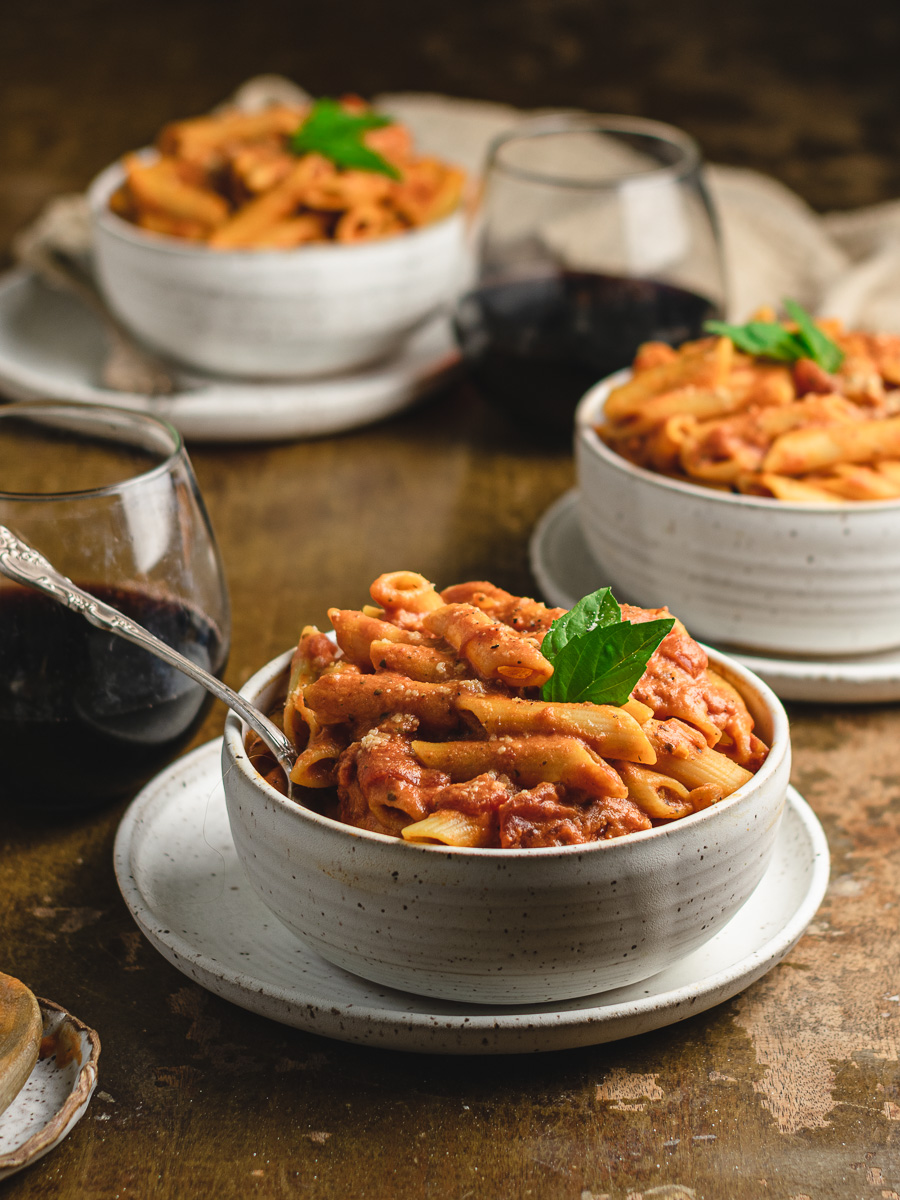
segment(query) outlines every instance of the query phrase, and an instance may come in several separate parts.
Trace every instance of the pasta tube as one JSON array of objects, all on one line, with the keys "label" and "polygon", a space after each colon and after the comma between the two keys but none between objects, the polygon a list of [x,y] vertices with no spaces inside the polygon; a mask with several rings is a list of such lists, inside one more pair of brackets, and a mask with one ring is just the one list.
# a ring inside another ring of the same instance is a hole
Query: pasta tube
[{"label": "pasta tube", "polygon": [[454,846],[471,848],[491,845],[493,831],[490,818],[486,816],[477,816],[451,809],[440,809],[422,820],[405,826],[401,832],[404,839],[411,842],[438,843]]},{"label": "pasta tube", "polygon": [[625,798],[628,791],[617,772],[597,754],[575,738],[535,735],[524,737],[503,737],[482,741],[412,742],[412,749],[419,760],[427,766],[447,773],[454,782],[464,780],[489,771],[500,771],[519,786],[529,788],[543,782],[557,782],[580,788],[589,793]]},{"label": "pasta tube", "polygon": [[656,819],[677,819],[689,814],[693,809],[688,788],[672,777],[629,762],[612,762],[628,788],[628,797],[650,817]]},{"label": "pasta tube", "polygon": [[441,607],[444,602],[432,583],[419,574],[411,571],[398,571],[381,574],[370,587],[370,594],[377,604],[381,606],[388,620],[392,620],[395,614],[404,613],[425,614]]},{"label": "pasta tube", "polygon": [[457,724],[456,699],[460,688],[473,685],[464,682],[453,684],[413,681],[397,673],[389,672],[367,675],[343,672],[324,675],[304,690],[304,701],[321,724],[336,724],[347,722],[367,728],[378,725],[385,717],[397,713],[411,714],[420,720],[424,726],[435,731],[451,731]]},{"label": "pasta tube", "polygon": [[422,634],[401,628],[386,620],[355,610],[345,610],[334,608],[328,610],[328,615],[334,629],[337,643],[345,657],[363,670],[371,669],[371,646],[374,641],[382,642],[387,640],[417,644],[422,644],[425,640]]},{"label": "pasta tube", "polygon": [[456,700],[460,711],[472,713],[487,733],[494,735],[539,733],[578,737],[602,756],[650,764],[656,763],[656,754],[640,725],[630,713],[610,705],[601,705],[534,701],[497,694],[474,695],[464,693]]},{"label": "pasta tube", "polygon": [[450,645],[469,662],[478,674],[486,679],[498,679],[512,687],[540,686],[550,678],[553,668],[530,639],[516,633],[503,623],[493,620],[484,612],[470,604],[451,604],[440,607],[428,614],[424,621],[425,628],[445,638]]}]

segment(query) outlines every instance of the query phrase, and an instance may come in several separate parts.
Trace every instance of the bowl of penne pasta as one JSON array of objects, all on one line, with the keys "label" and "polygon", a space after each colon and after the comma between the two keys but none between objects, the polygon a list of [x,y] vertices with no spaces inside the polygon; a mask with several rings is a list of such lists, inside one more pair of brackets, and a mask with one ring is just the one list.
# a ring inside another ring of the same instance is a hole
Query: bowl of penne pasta
[{"label": "bowl of penne pasta", "polygon": [[[673,349],[655,342],[642,347],[632,368],[598,384],[584,397],[577,412],[575,441],[579,518],[587,543],[605,578],[625,600],[649,605],[663,595],[698,637],[721,644],[789,655],[835,656],[876,652],[900,645],[900,336],[844,332],[836,322],[809,322],[809,343],[778,346],[778,330],[795,339],[806,315],[794,306],[801,323],[760,320]],[[823,338],[819,356],[813,359],[818,334]]]},{"label": "bowl of penne pasta", "polygon": [[397,353],[416,330],[452,303],[464,280],[467,258],[467,223],[462,208],[464,173],[438,158],[415,154],[407,129],[353,98],[301,107],[275,105],[257,114],[233,110],[173,123],[162,130],[154,146],[128,155],[101,173],[88,190],[97,278],[113,311],[145,344],[187,366],[226,376],[267,379],[320,376],[353,370]]},{"label": "bowl of penne pasta", "polygon": [[791,770],[788,719],[773,692],[744,668],[699,646],[672,614],[620,606],[605,588],[566,613],[477,580],[439,591],[419,574],[403,570],[378,577],[362,609],[330,609],[331,633],[305,626],[296,648],[268,664],[244,686],[243,695],[278,718],[297,749],[289,799],[281,767],[234,715],[228,717],[223,745],[223,779],[234,844],[250,882],[266,906],[294,934],[336,965],[385,986],[456,1001],[498,1004],[553,1002],[608,990],[655,974],[712,937],[750,896],[770,861]]}]

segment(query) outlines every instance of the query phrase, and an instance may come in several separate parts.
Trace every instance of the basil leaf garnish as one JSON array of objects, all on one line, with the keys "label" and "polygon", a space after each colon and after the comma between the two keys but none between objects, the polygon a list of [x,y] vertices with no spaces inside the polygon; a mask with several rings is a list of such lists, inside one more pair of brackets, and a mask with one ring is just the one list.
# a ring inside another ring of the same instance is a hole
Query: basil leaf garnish
[{"label": "basil leaf garnish", "polygon": [[786,312],[798,326],[797,336],[807,350],[806,357],[809,357],[829,373],[838,369],[844,359],[844,353],[831,339],[818,328],[809,314],[797,303],[785,297],[783,302]]},{"label": "basil leaf garnish", "polygon": [[674,625],[674,617],[639,623],[623,621],[619,606],[609,588],[603,588],[584,598],[571,610],[553,622],[542,643],[542,652],[554,668],[554,673],[541,689],[542,699],[549,701],[624,704],[644,672],[651,656]]},{"label": "basil leaf garnish", "polygon": [[387,116],[370,111],[359,113],[348,112],[339,102],[323,97],[315,103],[306,118],[290,140],[291,149],[298,155],[313,152],[320,154],[340,167],[360,169],[383,174],[398,181],[402,174],[382,156],[365,145],[362,139],[366,131],[394,124],[393,120]]},{"label": "basil leaf garnish", "polygon": [[706,321],[703,328],[706,332],[730,338],[737,348],[747,353],[790,363],[804,358],[812,360],[829,373],[836,371],[844,359],[844,351],[818,327],[811,316],[796,302],[786,298],[783,302],[788,315],[798,326],[797,331],[789,331],[781,323],[754,321],[740,326],[713,320]]}]

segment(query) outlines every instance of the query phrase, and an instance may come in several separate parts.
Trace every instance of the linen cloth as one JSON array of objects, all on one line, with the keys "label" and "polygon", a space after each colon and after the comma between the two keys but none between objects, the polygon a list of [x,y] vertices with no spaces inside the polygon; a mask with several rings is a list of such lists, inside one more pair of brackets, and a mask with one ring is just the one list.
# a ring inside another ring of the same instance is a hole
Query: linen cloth
[{"label": "linen cloth", "polygon": [[[727,317],[742,322],[763,304],[778,307],[784,297],[792,297],[816,315],[838,317],[849,327],[900,332],[900,199],[850,212],[819,214],[779,181],[753,170],[710,164],[703,167],[706,185],[718,217],[728,286]],[[548,110],[527,112],[500,104],[415,93],[390,93],[372,98],[374,105],[405,122],[411,129],[418,149],[460,164],[475,178],[483,167],[489,145],[497,135],[536,115],[548,115]],[[88,226],[82,198],[59,197],[27,232],[62,240],[69,249],[87,249]],[[227,102],[253,111],[275,101],[303,102],[310,98],[304,90],[281,76],[260,76],[246,82]]]},{"label": "linen cloth", "polygon": [[[705,182],[718,216],[728,284],[728,318],[743,322],[761,305],[778,305],[787,295],[818,315],[842,318],[846,326],[900,332],[900,199],[854,211],[819,215],[786,185],[753,170],[711,164],[704,167]],[[474,173],[480,171],[488,145],[495,136],[531,115],[500,105],[419,94],[391,94],[376,98],[375,104],[408,123],[420,148],[456,161]]]}]

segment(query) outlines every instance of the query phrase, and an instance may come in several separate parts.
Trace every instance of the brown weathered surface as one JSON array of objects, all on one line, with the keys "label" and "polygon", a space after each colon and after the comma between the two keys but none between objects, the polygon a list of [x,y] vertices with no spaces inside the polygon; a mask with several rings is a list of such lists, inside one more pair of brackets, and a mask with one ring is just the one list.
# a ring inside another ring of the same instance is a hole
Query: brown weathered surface
[{"label": "brown weathered surface", "polygon": [[[784,964],[733,1001],[671,1029],[605,1047],[524,1059],[460,1060],[396,1055],[324,1041],[256,1018],[206,993],[165,963],[137,932],[116,890],[110,855],[120,808],[62,825],[4,814],[0,835],[0,965],[97,1028],[103,1041],[100,1088],[85,1119],[59,1150],[3,1186],[4,1197],[366,1197],[684,1200],[746,1198],[849,1200],[900,1197],[900,937],[900,783],[897,706],[835,711],[795,707],[796,783],[823,819],[832,845],[834,885],[813,927]],[[54,192],[80,187],[118,152],[144,141],[165,118],[203,109],[257,70],[283,70],[316,91],[427,88],[524,104],[574,104],[672,119],[699,136],[710,158],[768,169],[820,207],[848,207],[900,194],[897,116],[900,16],[895,5],[730,4],[545,0],[380,5],[159,3],[141,6],[77,0],[20,7],[0,17],[0,244]],[[315,443],[242,449],[192,447],[193,458],[223,549],[236,616],[229,679],[235,684],[294,639],[302,622],[324,620],[327,605],[356,606],[373,576],[389,567],[413,567],[443,584],[476,576],[530,592],[526,541],[536,518],[572,481],[570,456],[525,438],[458,384],[425,408],[373,429]],[[223,712],[217,710],[198,741],[218,734]]]}]

